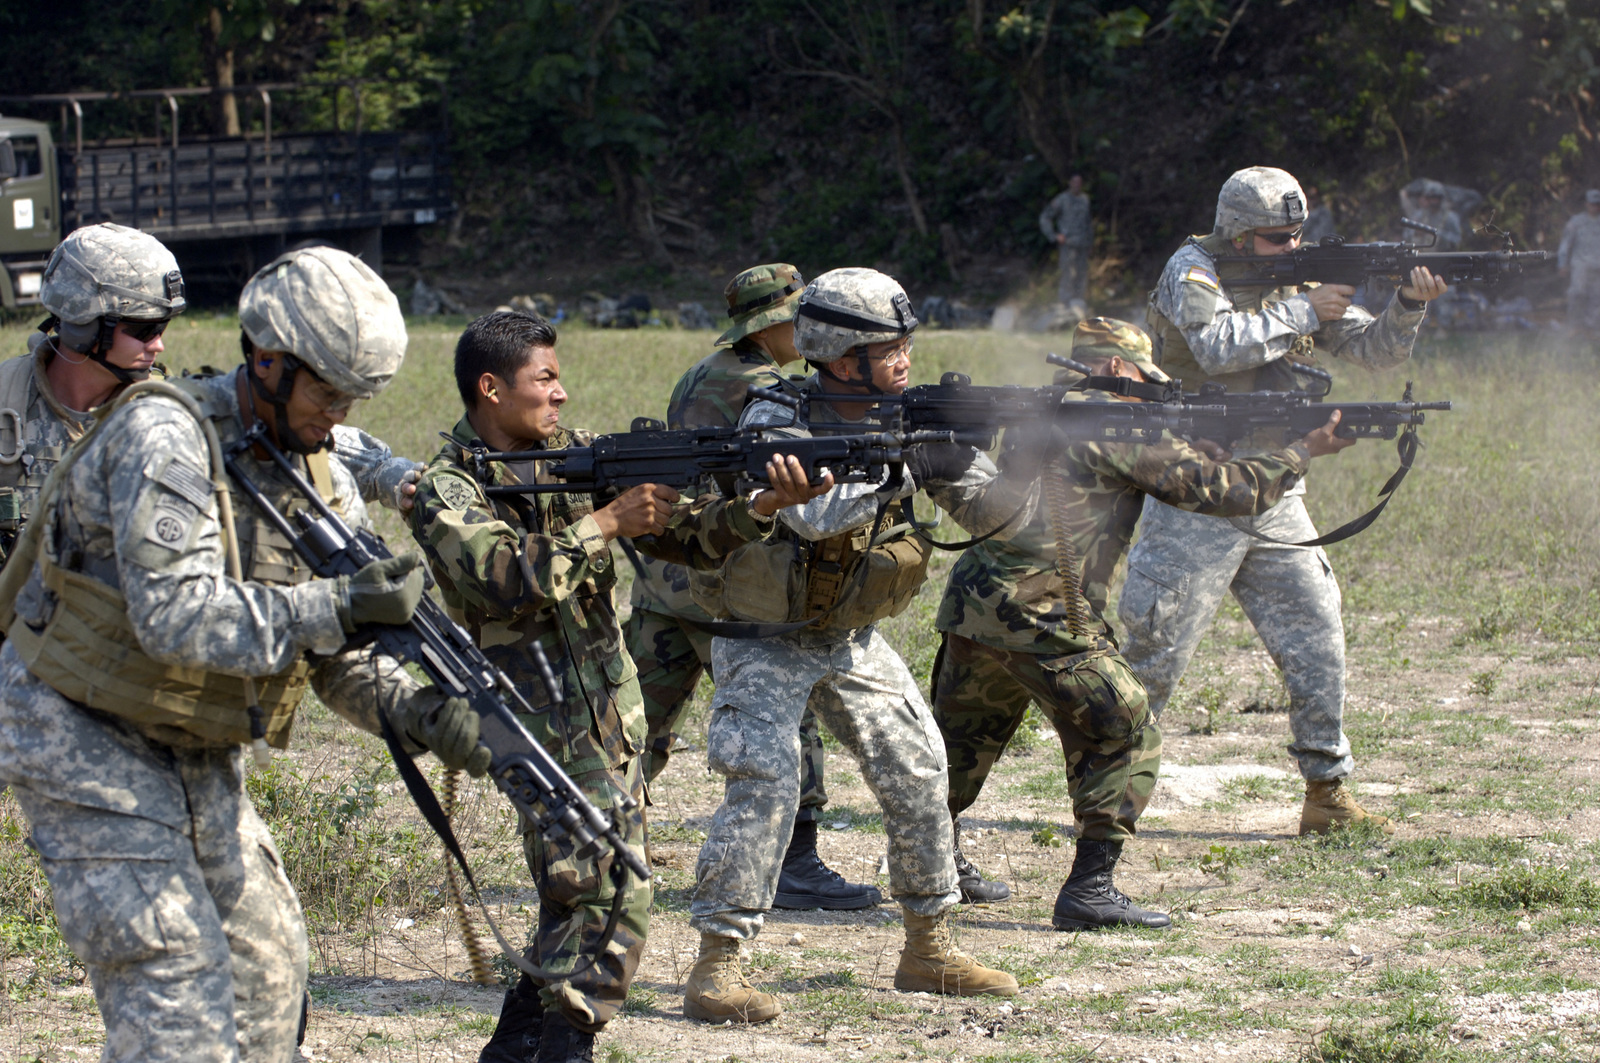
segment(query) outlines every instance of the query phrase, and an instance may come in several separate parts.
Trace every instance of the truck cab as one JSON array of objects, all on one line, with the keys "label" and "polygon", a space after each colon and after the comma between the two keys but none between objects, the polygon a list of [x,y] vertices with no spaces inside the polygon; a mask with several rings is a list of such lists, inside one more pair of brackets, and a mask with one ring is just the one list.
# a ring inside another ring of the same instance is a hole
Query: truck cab
[{"label": "truck cab", "polygon": [[61,238],[59,173],[51,130],[46,123],[13,117],[0,117],[0,307],[37,305],[42,274],[50,253]]}]

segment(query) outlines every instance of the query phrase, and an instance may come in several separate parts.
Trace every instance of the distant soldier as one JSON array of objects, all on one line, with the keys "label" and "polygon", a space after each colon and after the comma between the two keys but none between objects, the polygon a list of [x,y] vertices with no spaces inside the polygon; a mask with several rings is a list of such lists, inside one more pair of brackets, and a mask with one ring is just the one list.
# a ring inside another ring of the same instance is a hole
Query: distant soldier
[{"label": "distant soldier", "polygon": [[[1039,504],[1028,523],[1008,541],[987,540],[965,551],[952,569],[936,622],[944,635],[934,668],[932,708],[948,753],[952,819],[972,804],[1033,701],[1051,721],[1065,756],[1068,795],[1079,832],[1072,869],[1057,895],[1052,918],[1056,930],[1078,930],[1127,925],[1157,928],[1171,926],[1168,915],[1140,908],[1114,886],[1113,871],[1157,782],[1162,740],[1142,685],[1121,656],[1104,612],[1114,571],[1127,551],[1145,496],[1186,511],[1222,517],[1255,516],[1273,507],[1305,472],[1310,457],[1343,449],[1356,441],[1336,438],[1331,425],[1290,446],[1222,464],[1214,447],[1204,450],[1169,436],[1150,443],[1078,442],[1045,467]],[[1158,384],[1169,380],[1150,360],[1150,341],[1137,327],[1115,319],[1093,318],[1076,326],[1071,356],[1101,374]],[[1002,883],[985,881],[969,891],[986,896],[1009,891]],[[1103,393],[1089,392],[1075,399],[1113,401]],[[1058,384],[1083,379],[1062,369]]]},{"label": "distant soldier", "polygon": [[[796,267],[783,263],[754,266],[734,276],[725,289],[730,326],[717,340],[718,350],[695,364],[677,382],[667,408],[668,428],[733,427],[748,401],[749,387],[770,388],[780,383],[783,366],[800,358],[794,344],[794,310],[805,285]],[[690,585],[697,575],[683,566],[641,556],[644,573],[633,582],[631,615],[625,628],[629,652],[641,669],[639,682],[650,732],[645,782],[652,784],[665,768],[676,736],[673,729],[711,661],[711,636],[692,624],[713,618],[693,602]],[[823,863],[817,849],[817,818],[828,799],[824,784],[825,754],[815,714],[808,708],[801,718],[802,774],[799,806],[774,901],[777,908],[847,910],[880,904],[882,894],[871,885],[851,883]]]},{"label": "distant soldier", "polygon": [[[1317,536],[1305,507],[1303,483],[1259,516],[1224,518],[1185,511],[1152,497],[1144,503],[1140,540],[1129,555],[1127,579],[1119,603],[1124,655],[1148,690],[1152,710],[1159,718],[1224,596],[1233,593],[1286,681],[1293,741],[1289,747],[1307,784],[1298,831],[1305,835],[1366,818],[1391,831],[1388,821],[1365,811],[1343,783],[1355,767],[1342,721],[1346,697],[1345,647],[1339,586],[1323,549],[1285,545]],[[1148,312],[1157,365],[1193,389],[1212,381],[1235,391],[1288,390],[1298,386],[1294,365],[1322,354],[1369,368],[1388,368],[1409,359],[1427,304],[1448,289],[1424,267],[1416,267],[1377,317],[1350,304],[1355,288],[1337,284],[1269,290],[1228,285],[1226,268],[1229,257],[1291,254],[1297,247],[1306,213],[1303,191],[1292,175],[1278,168],[1251,167],[1232,174],[1220,191],[1212,234],[1189,238],[1170,259],[1150,299]],[[1241,455],[1258,454],[1282,440],[1247,438],[1237,448]]]},{"label": "distant soldier", "polygon": [[[307,943],[302,913],[276,847],[245,792],[242,750],[256,714],[270,744],[286,747],[298,705],[309,686],[336,714],[374,734],[385,716],[410,750],[432,749],[443,763],[481,776],[490,760],[470,706],[414,679],[394,659],[348,641],[364,625],[406,623],[424,591],[420,555],[383,559],[350,576],[319,580],[243,494],[212,478],[225,446],[259,423],[353,526],[366,525],[366,512],[350,471],[322,448],[355,403],[381,392],[402,364],[407,338],[397,301],[379,277],[357,259],[329,248],[312,248],[283,255],[253,277],[239,300],[246,363],[233,373],[167,383],[108,412],[64,459],[73,464],[53,497],[44,497],[5,577],[0,612],[16,611],[0,660],[0,780],[10,785],[28,819],[65,939],[87,968],[106,1028],[105,1059],[214,1063],[292,1059],[306,997]],[[114,367],[140,373],[151,364],[153,327],[183,306],[182,277],[170,253],[145,233],[98,230],[58,248],[44,272],[42,298],[60,308],[68,339],[82,321]],[[237,460],[286,517],[305,503],[276,465],[247,449]]]},{"label": "distant soldier", "polygon": [[1446,190],[1443,184],[1435,180],[1424,180],[1418,190],[1415,210],[1409,214],[1410,219],[1438,230],[1437,242],[1431,234],[1408,228],[1403,230],[1402,241],[1408,245],[1423,247],[1431,246],[1430,250],[1451,251],[1459,249],[1463,239],[1463,229],[1460,216],[1446,202]]},{"label": "distant soldier", "polygon": [[1567,323],[1570,330],[1595,331],[1600,325],[1600,189],[1590,189],[1585,196],[1585,211],[1571,217],[1564,228],[1558,252],[1558,262],[1562,275],[1569,277]]},{"label": "distant soldier", "polygon": [[[777,510],[812,493],[797,462],[789,481],[769,463],[774,486],[747,499],[712,499],[676,505],[677,491],[652,484],[635,486],[598,509],[587,492],[487,497],[473,470],[470,447],[524,451],[588,445],[591,435],[562,426],[559,409],[565,402],[554,328],[541,316],[508,310],[479,317],[462,334],[455,352],[455,379],[466,410],[419,484],[411,526],[436,575],[445,607],[497,665],[508,673],[539,713],[522,721],[599,808],[610,808],[625,794],[637,803],[618,828],[630,846],[645,848],[642,766],[647,731],[635,664],[624,651],[614,594],[617,577],[610,544],[622,535],[634,539],[639,549],[686,564],[710,564],[726,551],[770,535]],[[632,882],[608,949],[582,972],[540,984],[525,974],[506,994],[498,1026],[479,1058],[484,1063],[575,1063],[592,1059],[594,1035],[620,1010],[643,952],[652,897],[650,884]],[[596,954],[617,891],[606,871],[612,857],[575,854],[569,839],[550,840],[525,820],[520,823],[525,857],[540,895],[539,919],[527,956],[540,967],[570,971]],[[489,465],[491,483],[555,483],[541,461]],[[541,645],[564,694],[556,712],[528,646]]]},{"label": "distant soldier", "polygon": [[1039,216],[1039,227],[1043,236],[1059,247],[1059,262],[1058,303],[1070,307],[1075,300],[1086,308],[1089,256],[1093,242],[1093,230],[1089,196],[1083,192],[1084,178],[1079,174],[1072,174],[1067,189],[1052,199]]}]

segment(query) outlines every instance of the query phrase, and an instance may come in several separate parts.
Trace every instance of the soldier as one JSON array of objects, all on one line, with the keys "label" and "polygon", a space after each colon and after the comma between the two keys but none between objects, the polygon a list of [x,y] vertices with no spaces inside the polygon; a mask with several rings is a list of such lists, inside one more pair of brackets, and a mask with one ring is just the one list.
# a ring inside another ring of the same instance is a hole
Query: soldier
[{"label": "soldier", "polygon": [[[776,510],[829,487],[810,488],[797,461],[787,470],[768,465],[774,486],[749,500],[712,498],[673,507],[677,492],[653,485],[636,486],[599,509],[587,493],[519,495],[488,500],[474,476],[470,446],[513,452],[587,445],[591,436],[559,425],[559,409],[565,401],[553,327],[541,316],[512,311],[491,313],[471,323],[457,342],[455,376],[466,411],[419,484],[411,525],[437,576],[445,606],[539,710],[551,703],[527,646],[541,644],[564,691],[559,717],[547,710],[522,721],[599,808],[612,807],[623,794],[638,802],[619,827],[629,845],[645,848],[642,764],[646,728],[635,663],[624,653],[613,593],[617,578],[609,544],[620,536],[633,537],[640,548],[685,564],[709,564],[725,551],[768,535]],[[597,964],[567,979],[542,985],[525,975],[507,992],[497,1029],[480,1056],[483,1063],[590,1060],[595,1035],[619,1010],[643,952],[652,894],[648,883],[632,883],[614,937]],[[524,820],[523,849],[541,896],[539,923],[528,957],[543,967],[569,971],[597,950],[616,891],[608,875],[609,853],[598,861],[576,856],[567,841],[551,842]],[[539,462],[490,466],[497,484],[554,482]]]},{"label": "soldier", "polygon": [[[1259,515],[1302,477],[1310,458],[1354,444],[1331,434],[1334,422],[1296,444],[1256,457],[1218,464],[1214,447],[1199,448],[1169,436],[1151,444],[1074,442],[1045,468],[1042,504],[1029,524],[1005,543],[987,540],[964,551],[951,572],[936,623],[945,636],[934,667],[933,708],[949,758],[951,818],[971,806],[1032,701],[1044,708],[1062,744],[1078,837],[1075,860],[1054,904],[1053,925],[1060,931],[1124,925],[1166,928],[1170,917],[1135,906],[1112,882],[1114,869],[1157,782],[1162,741],[1142,687],[1118,652],[1112,630],[1103,617],[1113,572],[1126,552],[1145,495],[1185,511],[1224,517]],[[1152,364],[1150,339],[1133,325],[1098,317],[1076,326],[1071,356],[1103,375],[1164,384],[1170,379]],[[980,881],[972,891],[1010,896],[1003,883]],[[1062,369],[1058,384],[1078,376]]]},{"label": "soldier", "polygon": [[[1342,725],[1345,691],[1344,644],[1338,585],[1324,550],[1284,545],[1317,535],[1303,504],[1303,481],[1260,516],[1225,518],[1184,511],[1152,497],[1145,500],[1140,542],[1133,548],[1119,607],[1124,656],[1148,691],[1151,710],[1158,720],[1224,594],[1232,590],[1284,677],[1290,700],[1291,752],[1308,784],[1299,826],[1302,835],[1367,818],[1392,831],[1388,820],[1365,812],[1343,784],[1354,765]],[[1156,364],[1192,388],[1210,380],[1234,390],[1288,390],[1298,386],[1292,366],[1319,353],[1375,369],[1395,365],[1409,358],[1427,303],[1447,291],[1444,282],[1418,266],[1378,317],[1351,305],[1352,286],[1329,284],[1305,290],[1232,288],[1218,275],[1230,256],[1284,254],[1294,250],[1305,214],[1304,197],[1294,177],[1280,169],[1254,167],[1233,173],[1221,190],[1212,234],[1191,238],[1171,257],[1150,300],[1149,314]],[[1238,451],[1248,457],[1274,442],[1246,439]],[[1264,542],[1245,533],[1246,528],[1281,543]]]},{"label": "soldier", "polygon": [[1067,189],[1052,199],[1039,216],[1039,227],[1044,237],[1059,247],[1058,304],[1069,308],[1075,301],[1086,308],[1088,261],[1093,241],[1093,233],[1089,196],[1083,192],[1084,178],[1079,174],[1072,174]]},{"label": "soldier", "polygon": [[[108,291],[104,306],[75,299],[68,285],[58,283],[41,292],[41,300],[51,316],[29,340],[29,353],[0,363],[0,562],[8,545],[32,512],[36,495],[58,460],[93,421],[90,412],[118,395],[130,383],[166,374],[154,360],[165,350],[162,335],[170,317],[184,311],[182,298],[160,318],[134,319],[125,315],[148,309],[130,296]],[[337,424],[333,433],[338,452],[355,475],[364,500],[397,506],[418,466],[393,456],[386,444],[357,429]],[[128,271],[123,287],[137,284],[132,265],[118,255],[119,245],[160,246],[156,240],[119,225],[105,223],[75,230],[62,243],[63,268],[94,260],[103,273],[107,268]],[[100,328],[108,320],[112,331],[103,337]]]},{"label": "soldier", "polygon": [[[731,326],[717,339],[718,351],[701,360],[680,378],[671,396],[667,422],[670,429],[736,425],[751,386],[766,388],[781,384],[781,367],[799,358],[794,346],[794,312],[804,284],[797,269],[787,263],[757,266],[736,275],[725,290]],[[695,576],[685,567],[645,558],[631,595],[632,613],[625,627],[629,652],[642,669],[639,679],[649,730],[646,782],[652,784],[665,768],[676,736],[672,731],[710,662],[711,636],[692,624],[713,619],[695,604],[688,585]],[[883,898],[874,886],[850,883],[823,863],[817,851],[817,816],[828,800],[823,781],[825,755],[816,718],[808,708],[801,718],[802,778],[794,832],[786,852],[774,902],[776,908],[848,910],[874,906]]]},{"label": "soldier", "polygon": [[1410,212],[1410,219],[1437,230],[1437,237],[1424,232],[1408,228],[1403,229],[1402,240],[1406,244],[1443,252],[1460,249],[1463,238],[1463,229],[1460,216],[1446,204],[1446,189],[1440,181],[1422,180],[1417,191],[1416,209]]},{"label": "soldier", "polygon": [[[366,512],[344,463],[317,453],[353,404],[382,390],[402,363],[407,336],[395,298],[371,270],[344,252],[315,248],[283,255],[251,279],[240,300],[247,364],[231,375],[137,386],[157,393],[134,401],[132,389],[62,461],[70,470],[44,498],[1,582],[9,639],[0,653],[0,773],[27,815],[64,937],[87,968],[106,1027],[105,1059],[167,1061],[289,1060],[303,1016],[308,948],[300,908],[271,838],[246,796],[241,745],[250,736],[245,700],[253,680],[269,742],[286,747],[296,708],[308,683],[337,714],[376,734],[382,712],[413,750],[432,748],[446,765],[482,775],[490,759],[469,706],[413,679],[393,659],[345,645],[362,624],[406,622],[424,591],[420,555],[382,560],[347,578],[315,580],[281,537],[266,530],[247,499],[212,478],[224,446],[261,421],[280,446],[298,455],[351,524],[365,524]],[[126,229],[56,251],[43,277],[46,304],[94,308],[124,321],[159,321],[182,303],[182,280],[172,256],[152,238]],[[239,461],[285,513],[303,504],[274,465],[247,452]],[[99,335],[127,334],[126,327],[100,322]]]},{"label": "soldier", "polygon": [[[714,613],[759,622],[817,621],[790,634],[751,640],[713,639],[713,668],[718,682],[708,734],[708,764],[726,779],[726,791],[699,856],[690,922],[701,934],[700,951],[685,987],[684,1014],[707,1021],[762,1022],[782,1014],[777,998],[754,989],[741,968],[740,946],[755,937],[772,902],[794,815],[799,779],[798,719],[808,704],[855,759],[884,813],[891,890],[903,909],[907,938],[894,979],[896,989],[965,995],[1015,995],[1018,983],[1009,974],[984,967],[954,946],[948,921],[959,898],[946,800],[946,765],[932,718],[906,666],[876,629],[876,622],[908,607],[925,577],[930,548],[888,513],[889,502],[922,488],[961,522],[981,533],[1006,522],[1028,495],[1001,479],[983,452],[953,444],[908,448],[903,482],[843,484],[816,501],[784,512],[772,542],[742,549],[723,564],[719,592],[698,599]],[[817,371],[804,385],[827,421],[862,420],[873,397],[903,392],[909,380],[912,332],[918,323],[901,285],[876,270],[848,268],[829,271],[807,286],[797,308],[795,347]],[[746,407],[740,422],[789,435],[808,434],[786,406],[759,401]]]},{"label": "soldier", "polygon": [[1585,195],[1585,211],[1571,217],[1564,228],[1558,252],[1558,263],[1562,275],[1570,278],[1567,293],[1567,324],[1570,331],[1594,331],[1600,327],[1600,189],[1589,189]]}]

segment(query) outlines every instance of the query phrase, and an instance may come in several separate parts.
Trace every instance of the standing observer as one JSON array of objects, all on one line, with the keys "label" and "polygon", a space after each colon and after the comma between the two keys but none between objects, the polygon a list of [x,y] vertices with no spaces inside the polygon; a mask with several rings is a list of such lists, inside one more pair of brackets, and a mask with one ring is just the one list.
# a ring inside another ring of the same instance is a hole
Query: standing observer
[{"label": "standing observer", "polygon": [[1093,242],[1093,229],[1089,196],[1083,192],[1084,180],[1080,174],[1072,174],[1067,187],[1049,202],[1039,216],[1039,227],[1043,236],[1058,247],[1059,255],[1058,303],[1065,308],[1077,302],[1083,313],[1087,312],[1087,289],[1089,257]]},{"label": "standing observer", "polygon": [[[1287,545],[1317,536],[1305,507],[1303,481],[1260,516],[1227,518],[1187,512],[1152,497],[1145,499],[1140,541],[1133,549],[1119,608],[1125,657],[1147,689],[1152,710],[1159,718],[1225,594],[1232,591],[1283,676],[1289,695],[1290,747],[1307,785],[1298,830],[1305,834],[1364,819],[1392,832],[1390,822],[1363,809],[1344,783],[1355,767],[1342,722],[1346,696],[1345,650],[1339,587],[1324,549]],[[1338,284],[1269,290],[1228,285],[1230,257],[1286,254],[1296,249],[1306,215],[1305,196],[1294,177],[1279,168],[1253,167],[1233,173],[1220,192],[1212,234],[1189,238],[1170,259],[1150,300],[1148,314],[1157,365],[1192,390],[1209,382],[1237,391],[1296,389],[1295,367],[1323,354],[1374,369],[1397,365],[1409,357],[1428,302],[1445,293],[1446,284],[1419,266],[1377,317],[1350,303],[1356,289]],[[1264,436],[1243,440],[1237,451],[1248,456],[1269,450],[1283,441]]]},{"label": "standing observer", "polygon": [[1565,225],[1558,251],[1558,263],[1561,273],[1569,278],[1567,293],[1567,328],[1573,332],[1593,332],[1600,328],[1600,189],[1590,189],[1585,193],[1585,211],[1572,216]]}]

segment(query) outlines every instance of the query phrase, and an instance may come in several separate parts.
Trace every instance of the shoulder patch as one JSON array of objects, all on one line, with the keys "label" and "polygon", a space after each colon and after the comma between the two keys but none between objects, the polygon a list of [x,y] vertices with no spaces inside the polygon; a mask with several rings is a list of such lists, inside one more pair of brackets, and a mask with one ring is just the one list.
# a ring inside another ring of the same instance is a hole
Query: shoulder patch
[{"label": "shoulder patch", "polygon": [[1221,287],[1218,277],[1212,272],[1201,266],[1196,265],[1188,268],[1184,275],[1183,280],[1187,282],[1199,283],[1216,291],[1221,292]]},{"label": "shoulder patch", "polygon": [[192,519],[189,514],[165,506],[159,505],[155,508],[143,538],[149,541],[174,552],[179,551],[188,540]]},{"label": "shoulder patch", "polygon": [[209,477],[199,469],[178,457],[173,457],[157,477],[157,481],[195,506],[197,510],[204,511],[209,508],[214,485]]},{"label": "shoulder patch", "polygon": [[469,481],[460,475],[446,474],[435,477],[433,486],[441,501],[452,510],[464,511],[473,507],[478,500],[478,493]]}]

